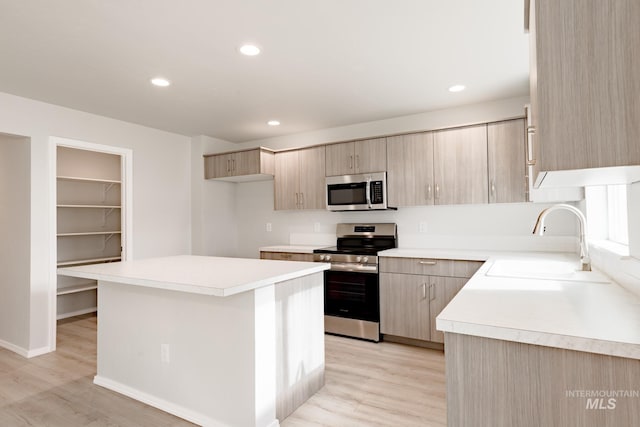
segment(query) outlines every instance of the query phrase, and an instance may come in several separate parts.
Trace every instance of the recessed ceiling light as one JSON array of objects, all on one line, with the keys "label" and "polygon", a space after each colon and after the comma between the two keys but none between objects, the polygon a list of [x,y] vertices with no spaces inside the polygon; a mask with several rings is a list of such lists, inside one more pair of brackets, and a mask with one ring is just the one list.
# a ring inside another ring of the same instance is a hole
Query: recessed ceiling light
[{"label": "recessed ceiling light", "polygon": [[276,120],[270,120],[266,123],[270,126],[279,126],[281,124],[280,121]]},{"label": "recessed ceiling light", "polygon": [[245,44],[239,48],[240,53],[247,56],[255,56],[259,54],[260,52],[260,48],[254,45],[250,44]]},{"label": "recessed ceiling light", "polygon": [[164,78],[160,77],[156,77],[156,78],[151,79],[151,83],[156,86],[161,87],[166,87],[170,85],[170,81]]},{"label": "recessed ceiling light", "polygon": [[450,87],[447,89],[451,92],[460,92],[466,89],[464,85],[454,85]]}]

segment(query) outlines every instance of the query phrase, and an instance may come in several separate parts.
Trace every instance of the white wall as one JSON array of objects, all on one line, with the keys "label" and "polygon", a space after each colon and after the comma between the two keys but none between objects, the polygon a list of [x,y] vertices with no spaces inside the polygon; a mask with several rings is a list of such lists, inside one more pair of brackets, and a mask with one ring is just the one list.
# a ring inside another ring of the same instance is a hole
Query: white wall
[{"label": "white wall", "polygon": [[[539,237],[531,234],[537,215],[548,204],[521,203],[489,205],[459,205],[400,208],[396,211],[360,212],[296,211],[273,211],[273,180],[238,184],[236,205],[238,229],[238,257],[259,257],[258,247],[285,244],[335,244],[335,224],[342,222],[393,222],[398,223],[399,247],[490,249],[502,250],[577,251],[575,217],[560,214],[549,217],[546,236]],[[426,232],[420,232],[420,222],[426,223]],[[266,223],[272,223],[272,232],[266,232]]]},{"label": "white wall", "polygon": [[55,136],[133,149],[133,237],[133,258],[191,253],[191,214],[190,167],[191,138],[7,94],[0,92],[0,132],[31,137],[31,252],[30,329],[28,338],[20,340],[29,342],[27,348],[31,355],[46,351],[51,347],[49,301],[50,293],[55,285],[51,279],[51,270],[56,265],[50,250],[56,227],[48,216],[50,199],[49,190],[52,177],[49,143],[49,137]]},{"label": "white wall", "polygon": [[195,255],[235,256],[237,252],[236,190],[236,184],[232,183],[204,179],[204,161],[202,155],[216,152],[237,150],[237,145],[229,142],[204,136],[192,138],[192,172],[192,250]]},{"label": "white wall", "polygon": [[[323,129],[304,133],[245,142],[236,146],[242,148],[262,146],[274,149],[294,148],[318,144],[396,134],[421,131],[515,118],[524,116],[524,105],[529,102],[529,97],[518,97],[479,104],[475,104],[377,121],[357,124],[334,128]],[[282,126],[286,126],[285,122]]]},{"label": "white wall", "polygon": [[[236,243],[236,255],[246,257],[258,257],[258,247],[276,244],[303,243],[322,244],[335,242],[335,224],[339,222],[371,221],[390,221],[399,224],[399,244],[405,247],[456,247],[500,249],[557,250],[576,250],[576,226],[572,217],[560,215],[550,218],[547,235],[541,238],[531,235],[533,224],[540,210],[549,205],[539,204],[466,205],[402,208],[396,212],[332,213],[325,211],[273,211],[273,181],[234,184],[209,181],[205,185],[202,208],[205,225],[200,233],[205,241],[201,247],[203,254],[218,255]],[[194,139],[194,167],[202,170],[201,154],[264,146],[273,149],[300,147],[325,143],[500,120],[524,116],[523,106],[529,99],[521,97],[348,126],[247,142],[235,145],[205,138]],[[224,218],[225,230],[220,230],[215,218]],[[419,232],[420,222],[427,222],[427,232]],[[266,223],[272,223],[272,232],[266,232]]]},{"label": "white wall", "polygon": [[1,345],[16,350],[27,348],[29,335],[30,245],[30,144],[28,138],[0,134],[0,235],[2,239],[0,246],[0,339]]}]

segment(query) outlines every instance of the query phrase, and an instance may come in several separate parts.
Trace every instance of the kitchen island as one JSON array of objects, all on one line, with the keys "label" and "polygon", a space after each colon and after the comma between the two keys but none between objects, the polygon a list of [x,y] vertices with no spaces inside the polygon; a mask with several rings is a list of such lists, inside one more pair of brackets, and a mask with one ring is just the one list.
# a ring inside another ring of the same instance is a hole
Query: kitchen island
[{"label": "kitchen island", "polygon": [[323,273],[329,264],[194,256],[175,256],[58,269],[58,274],[98,280],[98,309],[99,313],[96,384],[108,388],[198,424],[207,426],[274,427],[320,388],[324,382]]}]

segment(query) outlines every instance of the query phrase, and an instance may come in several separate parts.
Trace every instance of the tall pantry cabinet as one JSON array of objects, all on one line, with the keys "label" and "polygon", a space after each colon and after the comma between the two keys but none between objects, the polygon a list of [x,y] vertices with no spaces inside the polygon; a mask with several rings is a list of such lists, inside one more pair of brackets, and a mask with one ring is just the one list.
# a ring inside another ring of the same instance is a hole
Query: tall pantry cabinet
[{"label": "tall pantry cabinet", "polygon": [[[57,267],[121,261],[122,247],[122,184],[121,157],[117,155],[62,146],[58,146],[56,155],[57,161],[57,190],[56,194],[57,206]],[[59,319],[97,311],[97,281],[84,279],[58,276],[57,281],[57,319]]]}]

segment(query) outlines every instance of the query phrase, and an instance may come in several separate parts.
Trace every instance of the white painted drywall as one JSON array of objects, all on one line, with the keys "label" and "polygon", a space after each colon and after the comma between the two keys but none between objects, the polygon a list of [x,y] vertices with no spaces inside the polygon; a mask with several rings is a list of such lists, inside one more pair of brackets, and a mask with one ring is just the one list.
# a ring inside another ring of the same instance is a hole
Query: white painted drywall
[{"label": "white painted drywall", "polygon": [[1,345],[24,354],[24,349],[28,349],[29,339],[30,239],[30,146],[28,138],[0,134],[0,235],[3,239],[0,243],[0,339]]},{"label": "white painted drywall", "polygon": [[[544,237],[531,235],[537,214],[549,204],[520,203],[489,205],[459,205],[400,208],[396,211],[358,212],[329,212],[325,210],[309,211],[273,211],[273,181],[237,184],[237,223],[242,225],[238,230],[238,257],[258,257],[258,247],[283,244],[335,244],[335,224],[342,222],[394,222],[398,224],[399,246],[409,248],[417,247],[428,248],[455,248],[509,250],[570,251],[577,250],[575,219],[570,215],[559,214],[550,217],[546,224],[548,232]],[[420,223],[426,223],[426,232],[420,232]],[[272,232],[266,231],[266,223],[271,223]],[[319,223],[319,231],[314,227]]]},{"label": "white painted drywall", "polygon": [[237,150],[237,145],[221,140],[204,136],[192,138],[191,162],[192,206],[192,253],[197,255],[235,256],[237,252],[237,229],[238,225],[236,217],[236,184],[227,182],[204,179],[204,165],[203,154]]},{"label": "white painted drywall", "polygon": [[30,301],[29,305],[30,327],[28,337],[21,337],[21,341],[27,341],[30,354],[46,351],[51,347],[49,301],[52,282],[51,270],[55,264],[50,250],[55,234],[55,225],[49,215],[49,191],[52,175],[49,142],[51,135],[100,144],[133,149],[133,207],[133,258],[139,258],[190,253],[191,196],[190,185],[191,158],[190,153],[191,138],[20,97],[0,92],[0,132],[28,136],[31,140],[31,210]]},{"label": "white painted drywall", "polygon": [[[400,117],[308,132],[280,137],[276,137],[245,142],[235,147],[248,148],[262,146],[274,149],[294,148],[318,144],[388,135],[421,131],[501,120],[524,116],[524,105],[529,102],[529,97],[519,97],[478,104],[475,104]],[[286,127],[286,123],[280,125]]]}]

